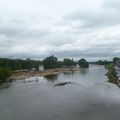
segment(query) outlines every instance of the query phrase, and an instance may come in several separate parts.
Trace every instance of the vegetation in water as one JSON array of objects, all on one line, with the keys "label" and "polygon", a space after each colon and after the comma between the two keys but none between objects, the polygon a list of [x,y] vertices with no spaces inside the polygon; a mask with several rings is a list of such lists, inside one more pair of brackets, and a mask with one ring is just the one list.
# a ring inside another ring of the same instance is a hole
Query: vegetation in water
[{"label": "vegetation in water", "polygon": [[88,68],[89,66],[89,64],[86,59],[83,58],[78,61],[74,61],[73,59],[67,58],[63,59],[63,61],[58,61],[58,58],[52,55],[53,56],[46,57],[43,61],[43,65],[45,69],[50,69],[62,67],[74,67],[78,64],[81,68]]},{"label": "vegetation in water", "polygon": [[72,59],[66,58],[63,60],[63,66],[71,67],[72,66],[76,66],[76,62]]},{"label": "vegetation in water", "polygon": [[61,65],[56,56],[55,58],[52,54],[52,56],[46,57],[43,61],[44,70],[45,69],[51,69],[60,67]]},{"label": "vegetation in water", "polygon": [[32,70],[34,67],[34,70],[39,70],[39,66],[42,65],[44,66],[44,69],[50,69],[64,67],[73,67],[77,65],[77,64],[81,67],[87,68],[89,67],[89,63],[83,58],[78,61],[74,61],[73,59],[68,58],[64,58],[63,61],[59,61],[58,58],[52,55],[50,56],[45,58],[43,61],[37,60],[25,59],[27,60],[20,59],[16,59],[4,58],[0,58],[0,67],[3,68],[8,69],[13,71],[18,70]]},{"label": "vegetation in water", "polygon": [[89,67],[89,63],[86,61],[87,60],[83,58],[78,61],[78,65],[82,68],[88,68]]},{"label": "vegetation in water", "polygon": [[40,63],[41,65],[41,61],[34,60],[28,59],[24,60],[20,59],[16,59],[4,58],[0,58],[0,67],[2,68],[9,69],[14,71],[15,70],[21,70],[25,69],[32,70],[30,69],[35,68],[37,71],[39,68]]},{"label": "vegetation in water", "polygon": [[9,79],[8,78],[12,75],[12,72],[10,70],[2,68],[0,68],[0,83],[5,82]]},{"label": "vegetation in water", "polygon": [[106,74],[109,80],[109,82],[116,84],[120,87],[120,83],[119,78],[116,71],[115,66],[117,65],[113,64],[109,64],[104,67],[107,69],[107,74]]}]

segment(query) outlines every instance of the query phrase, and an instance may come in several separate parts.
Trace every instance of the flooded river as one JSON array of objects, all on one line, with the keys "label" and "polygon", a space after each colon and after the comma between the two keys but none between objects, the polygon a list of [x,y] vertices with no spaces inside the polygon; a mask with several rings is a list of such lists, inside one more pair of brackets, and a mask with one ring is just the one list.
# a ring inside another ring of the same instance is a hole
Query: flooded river
[{"label": "flooded river", "polygon": [[120,89],[115,85],[108,82],[107,83],[107,79],[105,75],[106,71],[103,66],[90,66],[90,68],[85,70],[83,69],[70,73],[66,73],[57,75],[53,75],[45,77],[33,77],[28,79],[15,81],[10,84],[5,88],[1,88],[0,91],[0,120],[119,120],[120,118]]}]

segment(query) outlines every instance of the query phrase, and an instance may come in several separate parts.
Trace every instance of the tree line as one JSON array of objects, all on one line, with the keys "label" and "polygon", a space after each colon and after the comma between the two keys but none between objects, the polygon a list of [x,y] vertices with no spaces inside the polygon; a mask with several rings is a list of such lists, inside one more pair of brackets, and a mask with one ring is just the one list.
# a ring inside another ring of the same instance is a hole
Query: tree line
[{"label": "tree line", "polygon": [[41,61],[34,60],[28,59],[24,60],[20,59],[14,59],[4,58],[0,58],[0,67],[3,68],[8,69],[13,71],[16,70],[21,70],[25,69],[32,70],[30,69],[35,68],[37,71],[39,68],[39,64],[41,64]]},{"label": "tree line", "polygon": [[33,60],[29,59],[29,58],[25,60],[21,59],[14,59],[4,58],[0,58],[0,68],[8,69],[12,71],[19,70],[24,70],[24,69],[28,70],[32,70],[34,68],[35,70],[39,70],[39,65],[43,65],[45,69],[48,69],[60,67],[69,67],[79,65],[81,67],[85,67],[85,68],[89,67],[89,63],[91,64],[104,65],[112,63],[117,63],[115,62],[119,59],[118,57],[114,57],[113,60],[114,61],[101,60],[94,62],[89,62],[85,59],[83,58],[79,59],[81,60],[75,61],[72,59],[68,58],[64,58],[63,61],[59,61],[58,58],[53,55],[50,56],[45,58],[43,61],[39,60]]},{"label": "tree line", "polygon": [[88,68],[89,66],[89,64],[86,59],[82,58],[80,60],[76,61],[75,61],[72,59],[68,58],[64,58],[63,61],[58,61],[58,58],[52,55],[53,56],[46,57],[43,61],[43,65],[45,69],[50,69],[62,67],[73,67],[74,65],[74,67],[78,65],[80,66],[78,67],[84,68]]},{"label": "tree line", "polygon": [[90,63],[90,64],[103,65],[105,65],[113,63],[112,59],[111,61],[105,60],[97,60],[99,61],[91,62]]},{"label": "tree line", "polygon": [[64,67],[72,67],[77,65],[77,64],[81,67],[89,68],[87,67],[89,67],[89,63],[83,58],[78,61],[74,61],[73,59],[66,58],[62,61],[59,61],[58,58],[52,55],[50,56],[45,58],[43,61],[37,60],[25,59],[27,60],[18,59],[2,58],[0,58],[0,83],[2,79],[6,80],[10,75],[11,77],[12,71],[21,70],[33,70],[34,67],[34,70],[39,70],[39,66],[41,65],[45,68],[43,69],[50,69]]},{"label": "tree line", "polygon": [[86,59],[83,58],[77,61],[75,61],[72,59],[68,58],[64,58],[63,61],[59,61],[58,58],[52,55],[50,56],[45,58],[43,61],[37,60],[25,59],[27,60],[17,59],[1,58],[0,59],[0,68],[2,68],[7,69],[12,71],[19,70],[32,70],[34,68],[35,70],[39,70],[39,65],[43,65],[45,69],[57,68],[62,67],[69,67],[76,66],[77,64],[81,67],[85,67],[85,68],[89,67],[89,64]]},{"label": "tree line", "polygon": [[7,80],[7,78],[11,76],[13,71],[18,70],[32,70],[34,67],[35,70],[39,70],[39,66],[41,63],[41,61],[34,60],[28,59],[24,60],[20,59],[14,59],[4,58],[0,58],[0,83]]}]

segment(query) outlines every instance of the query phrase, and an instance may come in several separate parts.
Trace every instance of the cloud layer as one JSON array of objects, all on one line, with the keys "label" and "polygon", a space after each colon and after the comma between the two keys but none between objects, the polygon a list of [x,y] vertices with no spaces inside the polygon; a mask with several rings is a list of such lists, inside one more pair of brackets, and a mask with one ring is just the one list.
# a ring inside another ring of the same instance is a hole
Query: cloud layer
[{"label": "cloud layer", "polygon": [[46,0],[42,1],[42,0],[5,0],[1,1],[0,8],[0,57],[4,57],[13,56],[16,58],[26,58],[28,57],[40,59],[44,57],[49,55],[54,54],[60,58],[67,57],[71,57],[76,58],[85,57],[91,60],[94,59],[100,59],[111,58],[115,56],[120,56],[120,11],[119,7],[120,3],[118,0],[100,0],[99,2],[96,0],[90,0],[92,1],[85,0],[84,2],[81,0],[64,0],[58,1],[50,0],[52,1]]}]

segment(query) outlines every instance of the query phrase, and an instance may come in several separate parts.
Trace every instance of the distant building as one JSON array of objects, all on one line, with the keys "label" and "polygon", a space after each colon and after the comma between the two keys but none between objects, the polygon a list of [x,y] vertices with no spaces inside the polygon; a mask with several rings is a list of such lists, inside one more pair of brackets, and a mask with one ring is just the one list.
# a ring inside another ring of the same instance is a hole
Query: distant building
[{"label": "distant building", "polygon": [[39,67],[39,71],[43,71],[44,69],[44,67],[40,65]]}]

